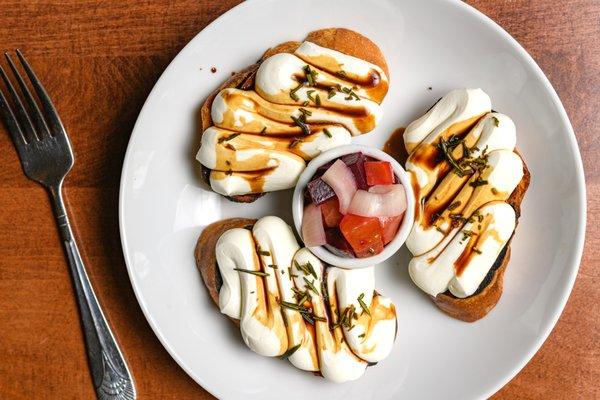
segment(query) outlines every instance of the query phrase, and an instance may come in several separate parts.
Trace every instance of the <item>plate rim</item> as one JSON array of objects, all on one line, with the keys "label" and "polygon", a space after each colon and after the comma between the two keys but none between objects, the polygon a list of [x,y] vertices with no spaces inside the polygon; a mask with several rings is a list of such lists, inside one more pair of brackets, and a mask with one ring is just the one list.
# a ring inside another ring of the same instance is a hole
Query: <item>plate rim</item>
[{"label": "plate rim", "polygon": [[[572,125],[560,98],[546,75],[526,49],[501,26],[485,14],[474,7],[461,1],[449,0],[438,0],[460,8],[492,29],[506,40],[511,46],[532,68],[537,78],[539,78],[558,112],[558,116],[567,129],[568,141],[574,156],[579,203],[578,217],[583,223],[578,224],[574,249],[571,258],[564,264],[569,266],[569,273],[566,283],[566,290],[543,328],[534,345],[521,358],[507,374],[498,377],[497,382],[480,398],[488,398],[501,389],[515,377],[535,355],[546,341],[559,319],[571,294],[579,270],[584,248],[587,222],[587,196],[584,169],[578,143]],[[128,275],[137,301],[148,323],[161,344],[167,351],[171,357],[195,382],[212,395],[218,398],[222,393],[193,371],[179,356],[164,336],[159,325],[154,319],[137,284],[132,270],[125,229],[124,200],[127,178],[125,174],[129,167],[132,149],[131,143],[136,135],[141,120],[145,113],[150,98],[155,94],[163,77],[172,70],[176,59],[196,40],[239,9],[249,7],[264,0],[247,0],[228,10],[213,20],[189,40],[186,44],[172,59],[156,81],[140,110],[129,139],[122,166],[119,187],[119,204],[118,208],[121,245]]]}]

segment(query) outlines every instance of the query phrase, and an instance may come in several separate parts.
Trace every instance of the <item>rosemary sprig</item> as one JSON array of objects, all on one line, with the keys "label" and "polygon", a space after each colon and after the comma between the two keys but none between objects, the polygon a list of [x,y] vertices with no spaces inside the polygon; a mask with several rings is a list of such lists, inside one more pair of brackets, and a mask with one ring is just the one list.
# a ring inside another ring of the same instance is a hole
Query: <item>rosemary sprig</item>
[{"label": "rosemary sprig", "polygon": [[310,65],[306,64],[303,68],[307,82],[309,86],[315,86],[316,78],[318,74],[318,72],[310,67]]},{"label": "rosemary sprig", "polygon": [[261,271],[250,270],[246,269],[238,268],[234,268],[234,270],[241,272],[263,277],[265,276],[269,276],[269,274]]},{"label": "rosemary sprig", "polygon": [[300,113],[306,116],[311,116],[312,114],[312,112],[308,110],[303,108],[299,108]]},{"label": "rosemary sprig", "polygon": [[310,135],[310,130],[309,126],[304,123],[304,122],[300,120],[301,119],[292,115],[291,118],[296,125],[300,127],[304,135]]},{"label": "rosemary sprig", "polygon": [[364,293],[361,293],[358,297],[357,299],[363,311],[363,313],[365,313],[370,316],[371,316],[368,306],[366,304],[363,299],[364,297]]},{"label": "rosemary sprig", "polygon": [[218,141],[219,144],[224,142],[229,141],[240,135],[240,133],[233,133],[233,134],[219,138]]},{"label": "rosemary sprig", "polygon": [[294,101],[298,101],[299,99],[298,94],[297,96],[296,92],[305,85],[304,84],[303,82],[300,82],[295,88],[291,89],[290,94],[290,96]]},{"label": "rosemary sprig", "polygon": [[452,155],[452,151],[458,144],[460,140],[457,136],[452,136],[447,140],[443,139],[445,138],[440,138],[438,145],[439,150],[442,152],[445,158],[453,168],[455,173],[460,177],[464,176],[465,172],[461,166],[457,162]]},{"label": "rosemary sprig", "polygon": [[459,206],[461,205],[461,201],[457,201],[453,202],[453,203],[449,205],[447,209],[451,211],[452,210],[453,210]]},{"label": "rosemary sprig", "polygon": [[318,295],[319,293],[315,286],[314,285],[314,281],[310,281],[305,277],[303,277],[303,279],[308,288],[316,294]]},{"label": "rosemary sprig", "polygon": [[302,142],[300,139],[293,139],[288,146],[288,148],[293,148]]},{"label": "rosemary sprig", "polygon": [[265,256],[269,256],[272,254],[268,251],[263,250],[259,248],[258,247],[257,253],[260,255]]},{"label": "rosemary sprig", "polygon": [[301,346],[301,344],[298,344],[290,348],[284,353],[280,356],[278,357],[281,359],[286,359],[288,358],[296,352]]},{"label": "rosemary sprig", "polygon": [[475,187],[482,186],[488,184],[488,181],[480,178],[477,178],[477,179],[469,183],[470,186]]},{"label": "rosemary sprig", "polygon": [[325,135],[329,138],[332,138],[332,135],[330,131],[326,128],[324,128],[323,131]]}]

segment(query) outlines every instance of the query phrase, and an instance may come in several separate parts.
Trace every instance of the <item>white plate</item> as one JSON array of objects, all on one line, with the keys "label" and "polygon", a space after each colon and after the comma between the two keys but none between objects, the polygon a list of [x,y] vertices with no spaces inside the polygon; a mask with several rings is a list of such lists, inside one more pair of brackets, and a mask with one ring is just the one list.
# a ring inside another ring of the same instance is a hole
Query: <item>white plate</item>
[{"label": "white plate", "polygon": [[[585,225],[585,194],[581,161],[573,131],[557,95],[535,62],[507,33],[483,15],[463,3],[446,1],[388,1],[360,0],[318,1],[255,0],[242,3],[213,22],[185,47],[162,75],[144,106],[131,137],[122,174],[120,201],[120,227],[126,262],[137,298],[152,328],[171,355],[199,384],[220,398],[276,399],[283,393],[286,399],[471,399],[488,397],[513,377],[537,351],[557,321],[573,285],[581,255]],[[246,348],[234,326],[218,312],[207,296],[194,263],[193,252],[196,239],[204,226],[219,219],[236,216],[253,217],[275,213],[291,222],[290,191],[267,195],[251,205],[234,204],[201,187],[193,157],[197,149],[196,112],[204,97],[232,73],[255,61],[266,48],[286,40],[302,39],[312,29],[344,25],[368,36],[382,48],[390,67],[391,87],[384,104],[385,116],[377,130],[354,141],[380,147],[391,131],[422,114],[439,97],[456,87],[482,87],[492,98],[493,108],[512,116],[518,130],[518,146],[532,172],[532,184],[526,196],[511,259],[506,275],[504,294],[496,308],[485,318],[470,325],[445,316],[410,281],[406,269],[408,255],[405,250],[377,270],[377,287],[396,302],[399,320],[399,334],[392,354],[358,381],[337,385],[295,369],[286,362],[257,356]],[[214,65],[218,73],[209,72]]]}]

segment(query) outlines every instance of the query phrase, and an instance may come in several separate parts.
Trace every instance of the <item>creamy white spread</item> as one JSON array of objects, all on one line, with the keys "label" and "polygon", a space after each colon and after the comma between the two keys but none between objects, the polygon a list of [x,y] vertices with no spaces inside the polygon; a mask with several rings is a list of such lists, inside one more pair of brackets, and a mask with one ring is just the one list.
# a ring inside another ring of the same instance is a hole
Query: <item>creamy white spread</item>
[{"label": "creamy white spread", "polygon": [[463,298],[470,296],[475,293],[514,231],[516,220],[514,209],[505,202],[495,201],[486,204],[477,211],[483,218],[482,229],[477,229],[478,221],[469,222],[461,229],[473,233],[468,237],[458,228],[454,235],[448,235],[445,240],[428,252],[412,259],[409,264],[409,273],[414,283],[425,292],[433,296],[448,290],[456,297]]},{"label": "creamy white spread", "polygon": [[[409,268],[411,277],[420,288],[433,296],[448,290],[457,297],[468,297],[475,292],[491,268],[499,253],[511,236],[515,226],[514,210],[511,219],[506,207],[512,210],[511,206],[505,203],[523,177],[523,161],[514,151],[516,143],[516,130],[513,121],[504,114],[492,112],[490,98],[480,89],[459,89],[451,92],[438,101],[426,114],[409,125],[404,133],[404,142],[409,156],[405,168],[411,173],[416,199],[415,222],[405,244],[414,256]],[[488,240],[477,247],[464,245],[464,238],[471,233],[472,224],[481,229],[482,212],[488,213],[494,221],[497,215],[507,217],[506,223],[495,222],[484,226],[489,231],[479,232],[484,236],[491,232],[498,238],[495,242],[500,247],[492,246]],[[454,263],[462,254],[458,276]]]},{"label": "creamy white spread", "polygon": [[294,186],[306,162],[326,150],[350,143],[351,137],[371,131],[381,121],[382,113],[380,103],[387,93],[388,78],[381,68],[366,61],[305,41],[293,54],[287,53],[275,54],[262,62],[256,74],[254,90],[242,90],[234,88],[225,88],[216,95],[211,106],[211,118],[214,125],[203,132],[201,146],[197,155],[198,162],[211,170],[210,185],[215,192],[229,196],[266,192],[287,189]]},{"label": "creamy white spread", "polygon": [[[293,351],[288,358],[293,365],[302,370],[319,371],[327,379],[334,382],[343,382],[359,378],[364,372],[368,363],[380,361],[388,355],[394,342],[397,322],[394,306],[389,299],[375,293],[374,267],[350,271],[324,266],[307,248],[300,248],[290,227],[278,217],[268,216],[257,221],[252,230],[237,228],[229,230],[220,237],[216,246],[216,258],[224,282],[219,292],[219,307],[224,314],[239,320],[242,337],[250,349],[264,356],[276,356]],[[344,313],[355,317],[342,321]],[[322,291],[327,289],[327,298]]]}]

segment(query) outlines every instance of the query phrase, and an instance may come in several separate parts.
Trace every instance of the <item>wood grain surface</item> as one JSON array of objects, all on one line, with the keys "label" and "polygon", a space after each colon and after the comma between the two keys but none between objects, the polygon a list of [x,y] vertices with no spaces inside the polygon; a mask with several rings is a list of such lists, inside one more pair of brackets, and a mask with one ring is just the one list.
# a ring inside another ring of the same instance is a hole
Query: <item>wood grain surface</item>
[{"label": "wood grain surface", "polygon": [[[87,265],[98,295],[122,345],[137,382],[140,399],[208,399],[212,397],[185,374],[169,356],[150,329],[136,301],[126,271],[120,244],[117,213],[120,171],[129,135],[145,98],[168,63],[193,36],[238,1],[193,0],[172,2],[123,0],[117,1],[65,0],[58,1],[6,0],[0,1],[0,51],[20,48],[25,52],[51,94],[70,135],[78,158],[66,184],[67,198]],[[600,399],[600,326],[600,229],[596,224],[600,217],[600,171],[596,165],[600,157],[600,3],[596,0],[474,0],[469,2],[499,23],[531,53],[551,80],[563,102],[573,124],[584,161],[588,196],[588,224],[585,250],[578,278],[565,310],[550,337],[528,365],[493,398],[498,399]],[[86,362],[82,333],[66,263],[44,191],[24,177],[8,135],[0,127],[0,399],[93,399],[94,393]]]}]

